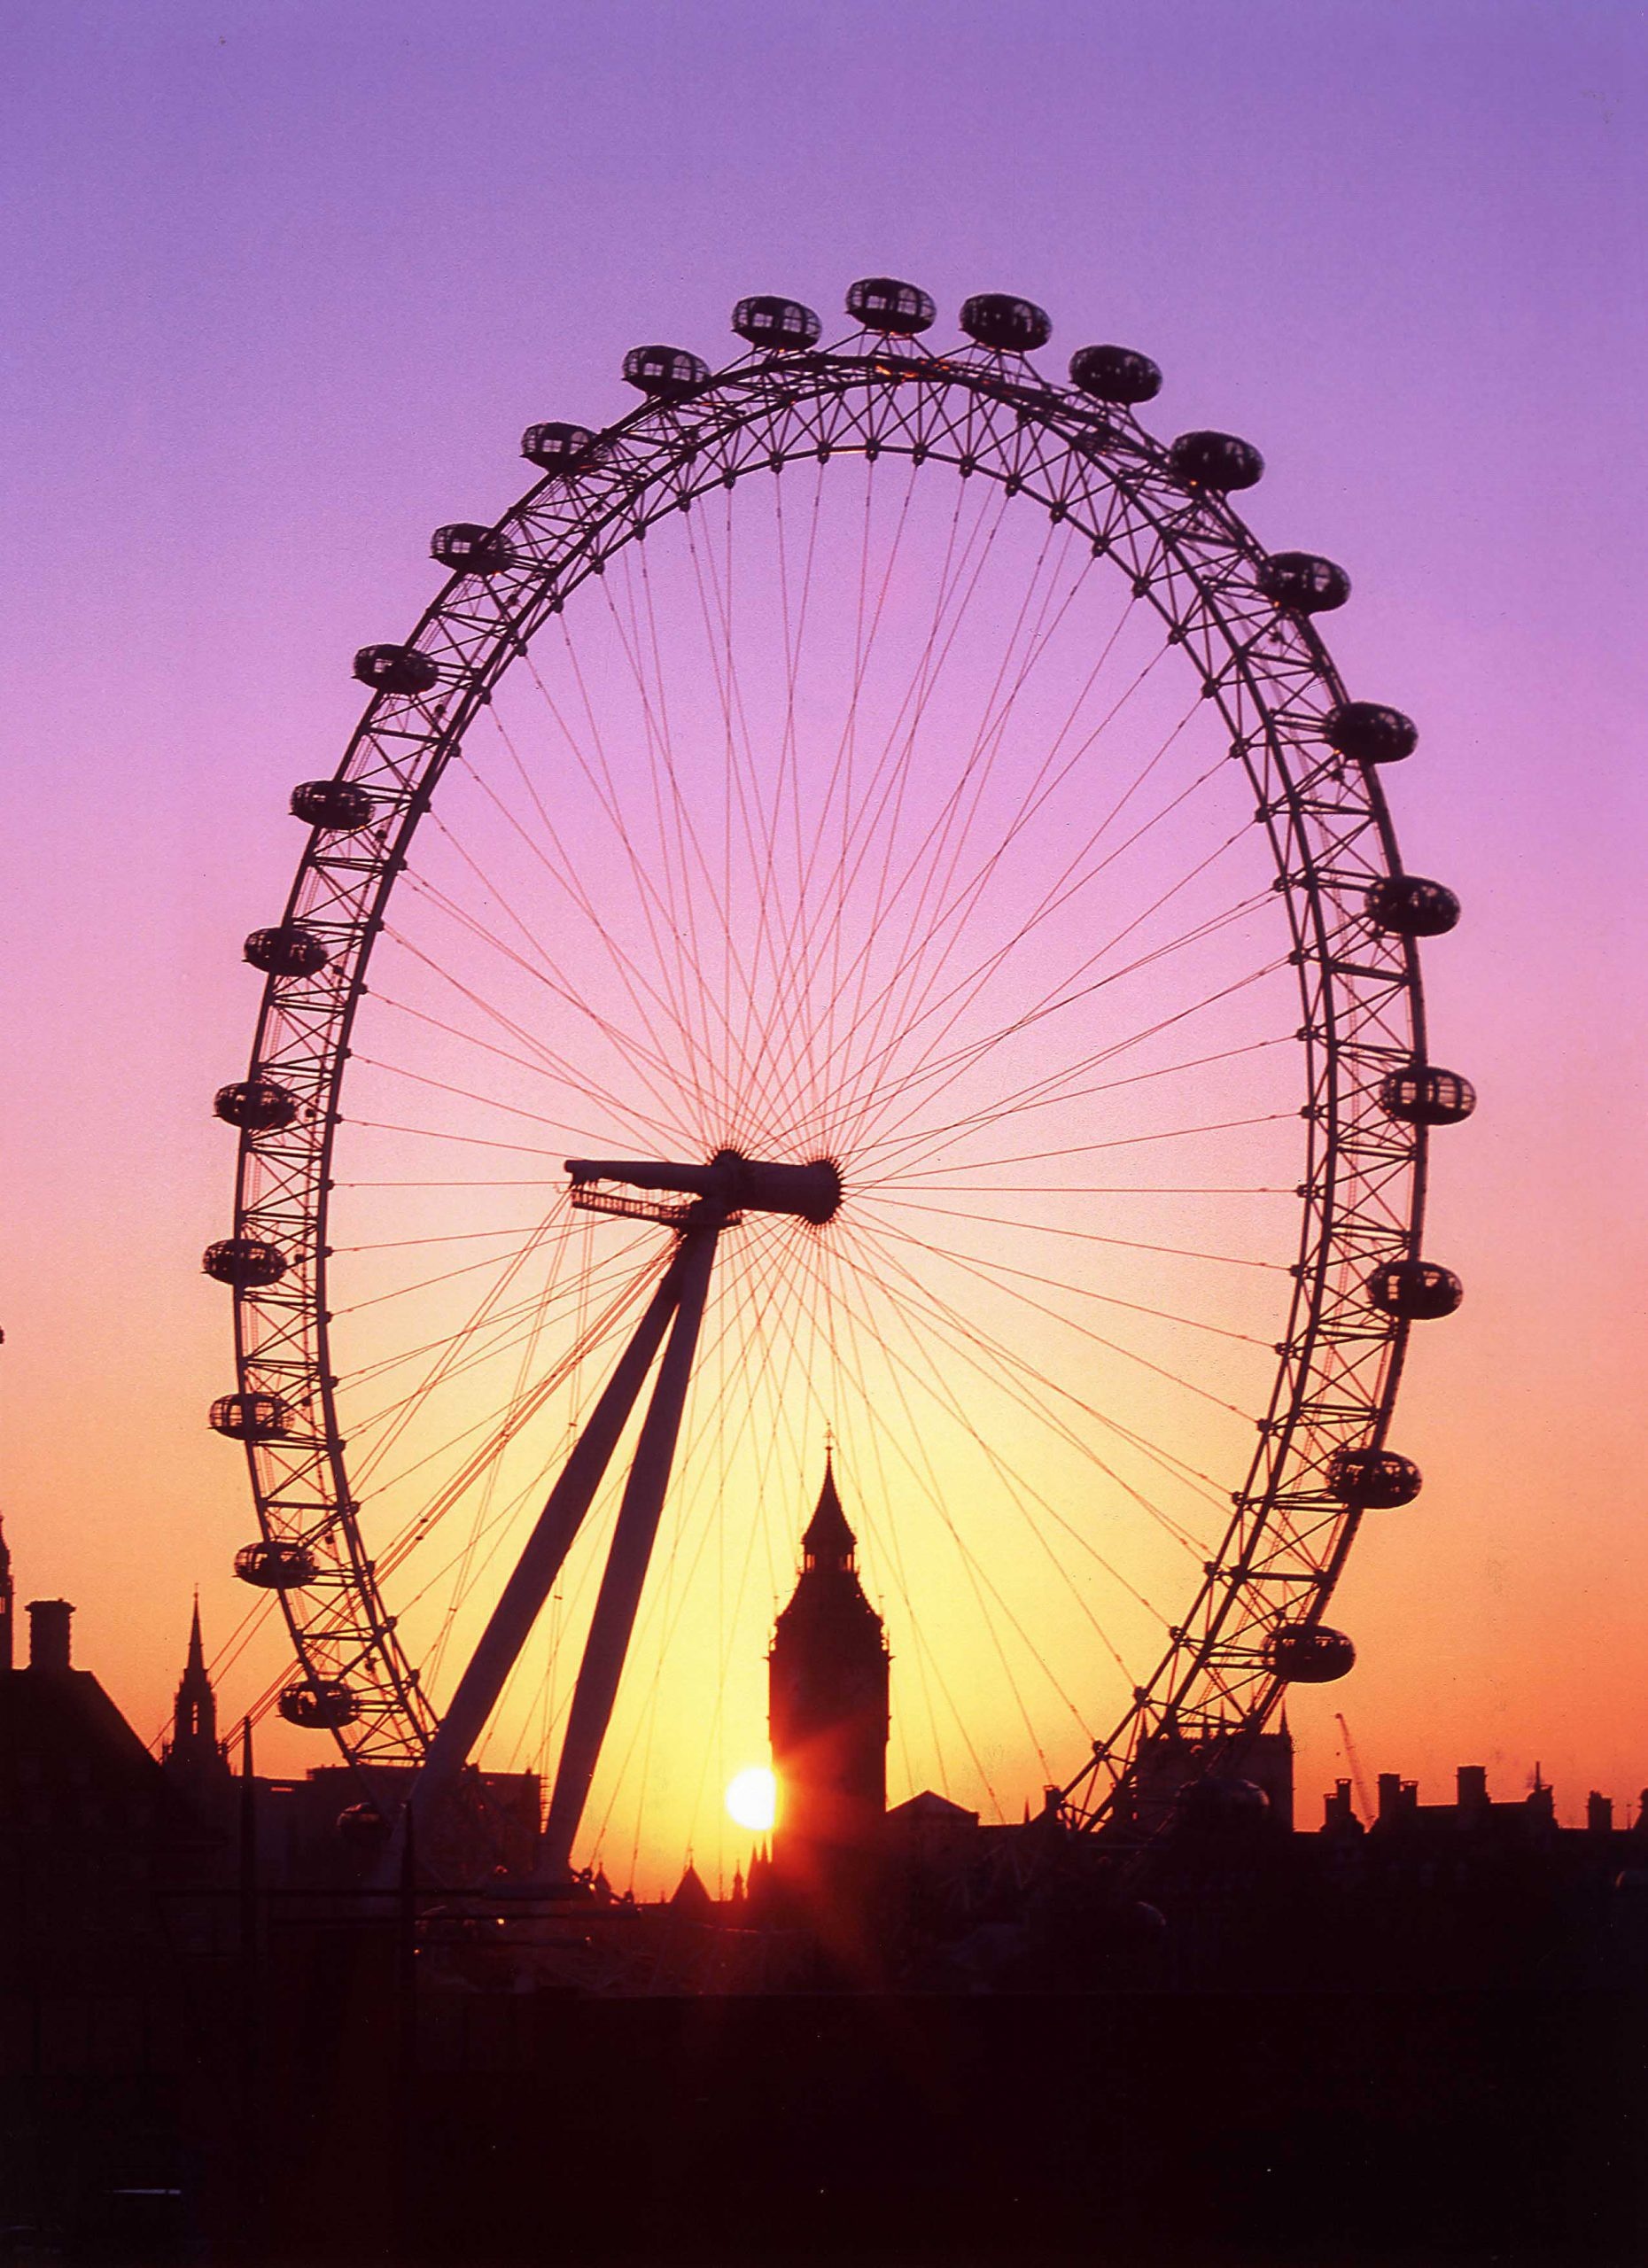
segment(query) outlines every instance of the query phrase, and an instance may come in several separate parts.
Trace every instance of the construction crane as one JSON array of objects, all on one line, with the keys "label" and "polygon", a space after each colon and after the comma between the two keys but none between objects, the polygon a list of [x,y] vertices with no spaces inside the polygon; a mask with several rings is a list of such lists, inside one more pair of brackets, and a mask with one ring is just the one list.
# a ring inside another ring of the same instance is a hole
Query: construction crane
[{"label": "construction crane", "polygon": [[1353,1779],[1359,1809],[1365,1823],[1372,1823],[1376,1815],[1376,1807],[1371,1799],[1365,1778],[1357,1752],[1353,1743],[1347,1720],[1342,1713],[1335,1713],[1346,1755]]}]

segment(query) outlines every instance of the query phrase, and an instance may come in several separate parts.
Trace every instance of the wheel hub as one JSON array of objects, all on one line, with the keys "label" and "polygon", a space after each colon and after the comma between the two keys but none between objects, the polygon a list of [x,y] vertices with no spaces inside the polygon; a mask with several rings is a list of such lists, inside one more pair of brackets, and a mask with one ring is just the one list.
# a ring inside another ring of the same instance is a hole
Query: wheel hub
[{"label": "wheel hub", "polygon": [[[843,1190],[839,1169],[826,1157],[797,1165],[746,1159],[738,1150],[723,1149],[706,1164],[650,1161],[568,1159],[564,1162],[571,1180],[571,1201],[578,1208],[656,1219],[676,1229],[705,1224],[711,1216],[724,1225],[750,1211],[791,1215],[820,1227],[839,1209]],[[695,1200],[685,1205],[649,1205],[602,1185],[613,1183],[644,1191],[677,1193]]]}]

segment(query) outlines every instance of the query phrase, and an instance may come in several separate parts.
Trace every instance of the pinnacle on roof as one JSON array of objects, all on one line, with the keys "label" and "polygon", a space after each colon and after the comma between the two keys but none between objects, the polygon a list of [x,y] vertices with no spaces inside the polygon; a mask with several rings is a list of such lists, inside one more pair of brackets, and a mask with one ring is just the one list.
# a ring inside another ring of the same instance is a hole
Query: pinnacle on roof
[{"label": "pinnacle on roof", "polygon": [[805,1566],[810,1568],[821,1565],[839,1569],[851,1568],[857,1540],[845,1518],[834,1477],[832,1457],[827,1450],[826,1470],[816,1509],[802,1539]]},{"label": "pinnacle on roof", "polygon": [[204,1679],[206,1674],[202,1643],[198,1587],[194,1596],[192,1618],[186,1665],[185,1675],[195,1673]]}]

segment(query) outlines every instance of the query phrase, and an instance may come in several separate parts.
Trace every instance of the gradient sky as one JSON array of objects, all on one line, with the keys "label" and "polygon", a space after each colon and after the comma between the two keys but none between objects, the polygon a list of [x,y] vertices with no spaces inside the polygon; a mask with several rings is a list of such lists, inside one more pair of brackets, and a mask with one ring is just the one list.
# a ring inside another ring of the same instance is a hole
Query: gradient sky
[{"label": "gradient sky", "polygon": [[244,1064],[257,997],[239,940],[278,908],[303,838],[284,805],[292,781],[331,771],[361,703],[347,669],[357,644],[403,634],[435,585],[429,529],[498,512],[525,484],[516,438],[532,417],[618,416],[624,348],[658,337],[721,357],[736,296],[783,290],[831,313],[855,275],[909,275],[950,311],[970,290],[1022,290],[1053,313],[1053,369],[1084,338],[1138,344],[1168,373],[1156,431],[1213,424],[1257,440],[1270,467],[1248,517],[1263,540],[1341,558],[1356,586],[1330,639],[1355,694],[1395,701],[1421,723],[1420,753],[1389,780],[1407,864],[1459,889],[1465,922],[1426,958],[1434,1054],[1478,1082],[1478,1118],[1438,1141],[1429,1249],[1465,1278],[1461,1315],[1418,1333],[1394,1440],[1426,1470],[1421,1502],[1369,1526],[1333,1613],[1361,1649],[1354,1677],[1295,1707],[1306,1818],[1337,1768],[1341,1707],[1367,1767],[1415,1775],[1439,1798],[1456,1760],[1481,1760],[1506,1795],[1540,1762],[1571,1817],[1591,1785],[1629,1798],[1648,1778],[1640,1629],[1648,1593],[1643,1140],[1648,1045],[1648,791],[1643,781],[1648,31],[1638,6],[1441,0],[831,4],[164,4],[13,6],[0,104],[4,387],[7,1194],[1,1495],[23,1594],[76,1600],[79,1649],[146,1736],[167,1710],[198,1580],[210,1638],[243,1610],[227,1564],[251,1520],[239,1462],[203,1422],[229,1376],[227,1298],[198,1275],[199,1247],[227,1225],[233,1147],[209,1097]]}]

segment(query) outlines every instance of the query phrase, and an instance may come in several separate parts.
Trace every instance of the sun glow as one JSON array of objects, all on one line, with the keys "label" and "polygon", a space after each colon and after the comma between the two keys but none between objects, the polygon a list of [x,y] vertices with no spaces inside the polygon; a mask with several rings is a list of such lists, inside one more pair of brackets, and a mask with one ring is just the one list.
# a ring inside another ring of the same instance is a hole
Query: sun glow
[{"label": "sun glow", "polygon": [[739,1825],[752,1831],[764,1832],[771,1830],[775,1821],[777,1788],[773,1773],[763,1767],[750,1767],[739,1772],[727,1785],[725,1800],[728,1814]]}]

